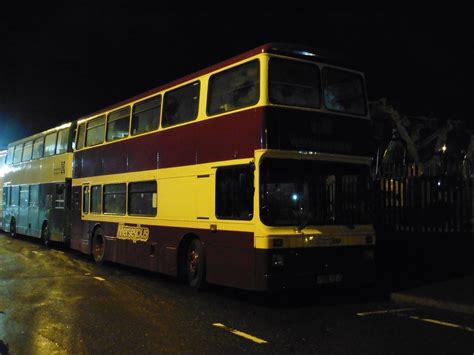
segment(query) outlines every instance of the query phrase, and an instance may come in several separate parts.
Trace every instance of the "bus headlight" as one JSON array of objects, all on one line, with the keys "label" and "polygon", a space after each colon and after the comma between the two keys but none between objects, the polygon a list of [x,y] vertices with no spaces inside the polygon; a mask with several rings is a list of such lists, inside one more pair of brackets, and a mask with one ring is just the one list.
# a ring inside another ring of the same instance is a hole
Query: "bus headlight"
[{"label": "bus headlight", "polygon": [[273,254],[272,257],[272,261],[271,265],[274,267],[280,267],[284,266],[284,256],[280,254]]}]

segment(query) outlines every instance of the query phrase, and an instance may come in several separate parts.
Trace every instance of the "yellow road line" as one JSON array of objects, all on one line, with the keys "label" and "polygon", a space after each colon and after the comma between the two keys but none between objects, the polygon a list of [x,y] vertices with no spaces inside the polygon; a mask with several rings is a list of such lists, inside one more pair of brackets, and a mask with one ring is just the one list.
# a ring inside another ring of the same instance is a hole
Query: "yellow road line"
[{"label": "yellow road line", "polygon": [[474,332],[474,329],[469,327],[465,327],[457,324],[441,321],[433,319],[417,317],[418,316],[410,316],[411,319],[417,320],[421,321],[435,324],[453,328],[462,329],[467,331]]},{"label": "yellow road line", "polygon": [[100,277],[94,276],[94,279],[96,279],[100,281],[105,281],[105,279]]},{"label": "yellow road line", "polygon": [[221,323],[213,323],[212,325],[216,327],[221,328],[231,333],[242,337],[252,341],[259,344],[264,344],[268,342],[264,340],[246,333],[232,328],[228,327]]},{"label": "yellow road line", "polygon": [[416,309],[414,308],[402,308],[400,309],[382,310],[378,311],[364,312],[356,313],[357,316],[364,316],[371,315],[384,314],[401,312],[410,311]]}]

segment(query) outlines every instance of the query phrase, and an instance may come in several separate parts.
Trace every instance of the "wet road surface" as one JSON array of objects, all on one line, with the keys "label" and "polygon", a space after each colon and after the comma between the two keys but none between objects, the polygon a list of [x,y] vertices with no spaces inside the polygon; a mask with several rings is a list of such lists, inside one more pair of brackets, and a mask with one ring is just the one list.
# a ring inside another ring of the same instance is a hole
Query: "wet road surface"
[{"label": "wet road surface", "polygon": [[358,291],[288,293],[277,297],[263,295],[219,287],[211,287],[205,292],[195,292],[171,278],[117,265],[97,266],[85,256],[69,250],[44,247],[33,239],[20,237],[15,239],[0,233],[0,353],[17,354],[150,354],[173,353],[184,354],[263,353],[354,354],[472,354],[474,350],[474,318],[466,315],[416,307],[396,305],[367,291],[362,294]]}]

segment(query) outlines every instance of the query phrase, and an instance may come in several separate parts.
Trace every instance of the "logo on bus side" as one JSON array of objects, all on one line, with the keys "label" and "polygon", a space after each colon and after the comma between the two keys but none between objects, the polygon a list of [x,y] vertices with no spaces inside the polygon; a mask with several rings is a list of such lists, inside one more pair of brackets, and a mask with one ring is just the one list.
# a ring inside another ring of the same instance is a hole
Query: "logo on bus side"
[{"label": "logo on bus side", "polygon": [[60,166],[55,166],[53,170],[53,174],[56,175],[64,175],[65,173],[66,167],[66,163],[67,162],[64,161],[60,162]]},{"label": "logo on bus side", "polygon": [[134,244],[138,241],[143,242],[147,242],[149,238],[149,227],[143,227],[140,225],[134,226],[130,226],[120,223],[118,226],[116,238],[122,240],[131,240]]}]

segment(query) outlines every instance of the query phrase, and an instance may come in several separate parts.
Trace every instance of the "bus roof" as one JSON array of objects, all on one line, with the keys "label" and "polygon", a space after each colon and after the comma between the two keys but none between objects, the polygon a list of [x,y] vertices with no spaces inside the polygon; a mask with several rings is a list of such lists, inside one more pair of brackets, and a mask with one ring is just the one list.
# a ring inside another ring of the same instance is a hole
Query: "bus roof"
[{"label": "bus roof", "polygon": [[261,53],[269,53],[294,56],[309,59],[317,60],[318,62],[331,63],[335,64],[335,58],[327,53],[323,53],[319,50],[303,45],[275,42],[261,45],[255,48],[203,69],[170,82],[164,84],[132,97],[78,118],[80,120],[92,117],[106,112],[152,95],[159,92],[201,76],[249,58]]},{"label": "bus roof", "polygon": [[72,124],[72,122],[68,122],[56,127],[49,129],[45,131],[34,134],[30,136],[25,137],[15,141],[8,144],[8,147],[14,146],[20,143],[21,143],[32,140],[52,132],[61,130],[62,129],[70,127]]}]

